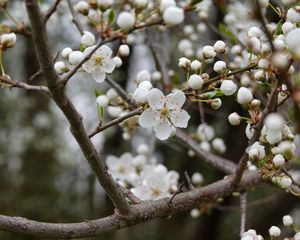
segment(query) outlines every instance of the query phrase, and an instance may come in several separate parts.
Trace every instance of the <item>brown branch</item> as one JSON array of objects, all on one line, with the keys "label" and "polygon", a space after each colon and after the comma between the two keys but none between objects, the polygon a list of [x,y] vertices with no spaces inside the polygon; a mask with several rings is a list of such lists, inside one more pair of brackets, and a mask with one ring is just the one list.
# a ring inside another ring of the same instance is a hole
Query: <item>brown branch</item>
[{"label": "brown branch", "polygon": [[9,87],[15,88],[19,88],[24,89],[30,91],[40,91],[47,94],[47,95],[51,96],[50,92],[49,91],[48,87],[44,86],[42,86],[30,85],[20,81],[14,80],[12,80],[6,77],[1,77],[0,75],[0,84],[5,84]]},{"label": "brown branch", "polygon": [[188,148],[194,151],[197,156],[204,160],[208,163],[215,167],[219,170],[226,173],[233,173],[236,166],[234,163],[228,160],[208,152],[206,152],[199,148],[199,144],[196,142],[189,136],[182,131],[183,130],[176,129],[176,132],[175,136],[179,141],[180,142]]},{"label": "brown branch", "polygon": [[142,113],[143,108],[140,107],[128,113],[123,115],[120,117],[113,120],[102,126],[101,125],[95,128],[95,129],[90,135],[89,133],[89,138],[91,138],[93,137],[104,130],[122,122],[127,119],[140,114]]},{"label": "brown branch", "polygon": [[89,138],[86,132],[83,124],[81,115],[79,114],[74,106],[65,93],[63,88],[60,83],[60,80],[53,67],[51,54],[50,53],[45,25],[43,23],[43,19],[39,9],[37,0],[26,0],[26,5],[32,28],[33,40],[36,52],[42,73],[47,82],[50,91],[55,102],[62,111],[69,122],[70,126],[70,130],[80,147],[85,157],[96,175],[99,182],[109,196],[113,203],[120,213],[125,214],[129,212],[129,205],[123,193],[119,188],[111,176],[107,171],[103,162]]},{"label": "brown branch", "polygon": [[62,0],[55,0],[54,4],[49,8],[44,17],[44,24],[48,23],[47,22],[50,18],[56,11],[58,6],[61,1]]},{"label": "brown branch", "polygon": [[[11,217],[0,215],[0,229],[7,231],[26,234],[41,237],[67,239],[90,237],[100,235],[98,234],[109,232],[127,227],[156,218],[161,218],[173,215],[179,212],[191,209],[195,206],[205,203],[213,202],[222,197],[226,197],[233,193],[236,189],[232,184],[232,175],[227,178],[213,183],[201,188],[195,189],[195,190],[177,194],[170,203],[170,198],[166,198],[154,201],[146,201],[136,205],[132,205],[131,214],[125,217],[116,214],[103,218],[79,223],[63,224],[59,224],[39,222],[18,217]],[[239,191],[244,191],[251,188],[260,182],[260,178],[257,172],[246,172],[241,182]]]},{"label": "brown branch", "polygon": [[72,16],[72,21],[75,25],[81,35],[83,35],[83,28],[80,23],[79,20],[78,20],[72,4],[71,1],[72,0],[67,0],[68,7]]}]

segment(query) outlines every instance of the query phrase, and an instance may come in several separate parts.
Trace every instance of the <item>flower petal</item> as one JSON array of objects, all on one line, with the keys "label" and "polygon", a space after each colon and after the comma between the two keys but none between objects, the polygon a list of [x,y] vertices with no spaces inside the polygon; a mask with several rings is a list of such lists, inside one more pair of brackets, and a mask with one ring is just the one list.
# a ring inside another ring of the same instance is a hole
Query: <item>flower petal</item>
[{"label": "flower petal", "polygon": [[92,75],[93,79],[97,82],[102,82],[104,81],[106,76],[105,72],[102,71],[98,68],[96,68],[92,73]]},{"label": "flower petal", "polygon": [[189,118],[190,120],[190,116],[185,110],[181,109],[177,109],[179,110],[174,110],[170,111],[170,117],[172,124],[176,127],[182,128],[186,128],[188,124]]},{"label": "flower petal", "polygon": [[154,126],[154,130],[156,134],[156,137],[161,140],[165,140],[169,138],[172,132],[172,127],[170,123],[166,121],[161,121],[161,122],[157,124]]},{"label": "flower petal", "polygon": [[112,50],[107,46],[106,45],[102,45],[96,52],[102,57],[106,58],[110,58],[112,54]]},{"label": "flower petal", "polygon": [[176,92],[169,94],[166,98],[166,106],[170,109],[180,109],[183,105],[184,104],[186,99],[185,95],[182,91],[178,90]]},{"label": "flower petal", "polygon": [[107,73],[112,73],[115,68],[116,64],[116,62],[112,59],[108,59],[110,60],[105,61],[102,67],[103,70]]},{"label": "flower petal", "polygon": [[152,109],[162,109],[165,103],[165,97],[163,93],[159,89],[155,88],[152,88],[147,95],[148,103]]},{"label": "flower petal", "polygon": [[147,128],[151,127],[155,125],[155,118],[157,117],[157,113],[151,109],[147,109],[139,116],[139,120],[138,121],[140,126],[146,128]]}]

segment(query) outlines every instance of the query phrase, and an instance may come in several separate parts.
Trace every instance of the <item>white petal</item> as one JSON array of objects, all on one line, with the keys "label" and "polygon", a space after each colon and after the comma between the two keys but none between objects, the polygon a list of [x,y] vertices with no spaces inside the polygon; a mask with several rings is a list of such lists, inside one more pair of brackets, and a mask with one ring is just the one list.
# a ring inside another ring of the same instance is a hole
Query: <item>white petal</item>
[{"label": "white petal", "polygon": [[116,157],[112,155],[108,155],[110,156],[107,156],[106,161],[106,163],[109,169],[115,169],[113,168],[117,167],[119,159]]},{"label": "white petal", "polygon": [[104,45],[102,46],[97,50],[97,54],[98,54],[105,58],[110,58],[112,54],[112,51],[108,46]]},{"label": "white petal", "polygon": [[165,97],[162,92],[158,89],[156,88],[152,88],[147,95],[148,103],[152,109],[162,109],[165,103]]},{"label": "white petal", "polygon": [[161,122],[154,126],[154,130],[156,134],[156,137],[160,139],[161,140],[165,140],[170,137],[170,136],[172,132],[172,127],[169,122],[165,121],[161,121]]},{"label": "white petal", "polygon": [[87,73],[91,73],[93,72],[95,68],[95,64],[94,60],[91,59],[87,61],[82,65],[83,70],[87,72]]},{"label": "white petal", "polygon": [[180,109],[178,110],[174,110],[170,111],[170,116],[172,124],[176,127],[185,128],[187,127],[190,116],[185,110]]},{"label": "white petal", "polygon": [[97,82],[102,82],[104,81],[106,76],[105,72],[104,72],[99,69],[95,69],[92,73],[92,75],[93,79]]},{"label": "white petal", "polygon": [[157,113],[151,109],[146,109],[139,117],[139,124],[141,127],[148,128],[154,126],[155,122],[155,118],[157,117]]},{"label": "white petal", "polygon": [[105,72],[108,73],[112,73],[115,68],[116,64],[116,62],[112,59],[108,59],[110,60],[105,61],[102,67]]},{"label": "white petal", "polygon": [[183,105],[186,99],[185,95],[182,91],[178,90],[176,92],[169,94],[166,98],[166,106],[170,109],[180,109]]}]

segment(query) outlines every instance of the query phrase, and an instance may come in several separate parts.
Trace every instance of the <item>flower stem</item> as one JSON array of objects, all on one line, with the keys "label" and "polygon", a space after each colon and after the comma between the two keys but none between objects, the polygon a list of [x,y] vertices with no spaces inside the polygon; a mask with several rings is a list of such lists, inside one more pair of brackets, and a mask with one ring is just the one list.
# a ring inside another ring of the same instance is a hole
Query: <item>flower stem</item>
[{"label": "flower stem", "polygon": [[1,48],[0,51],[0,67],[2,76],[5,76],[5,73],[3,63],[3,59],[2,55],[3,57],[3,52]]}]

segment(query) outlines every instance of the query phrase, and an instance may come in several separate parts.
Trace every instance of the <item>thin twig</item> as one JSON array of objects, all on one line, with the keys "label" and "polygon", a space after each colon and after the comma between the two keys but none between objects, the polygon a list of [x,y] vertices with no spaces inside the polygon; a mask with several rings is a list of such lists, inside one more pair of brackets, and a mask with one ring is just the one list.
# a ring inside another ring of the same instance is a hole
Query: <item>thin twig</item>
[{"label": "thin twig", "polygon": [[195,188],[191,180],[189,175],[188,174],[186,170],[184,173],[186,180],[188,184],[189,190],[194,190]]},{"label": "thin twig", "polygon": [[89,133],[89,138],[91,138],[93,137],[104,130],[111,127],[112,126],[120,123],[127,119],[137,115],[141,114],[143,108],[138,108],[126,114],[122,115],[122,116],[111,121],[102,126],[101,125],[95,128],[95,129],[90,135]]},{"label": "thin twig", "polygon": [[247,201],[247,193],[242,193],[240,196],[240,220],[241,218],[240,227],[240,235],[242,238],[243,233],[245,232],[246,218]]},{"label": "thin twig", "polygon": [[58,6],[61,1],[62,0],[56,0],[53,5],[49,8],[44,17],[44,24],[48,23],[47,22],[56,11]]},{"label": "thin twig", "polygon": [[50,92],[49,91],[48,87],[44,86],[42,86],[30,85],[20,81],[14,80],[9,79],[5,77],[1,77],[0,75],[0,84],[6,84],[8,88],[9,87],[12,87],[24,89],[30,91],[40,91],[47,94],[47,95],[51,96]]},{"label": "thin twig", "polygon": [[76,13],[74,10],[71,0],[67,0],[68,7],[72,16],[72,22],[74,23],[78,30],[81,35],[83,35],[83,26],[82,28],[81,24],[77,18]]}]

